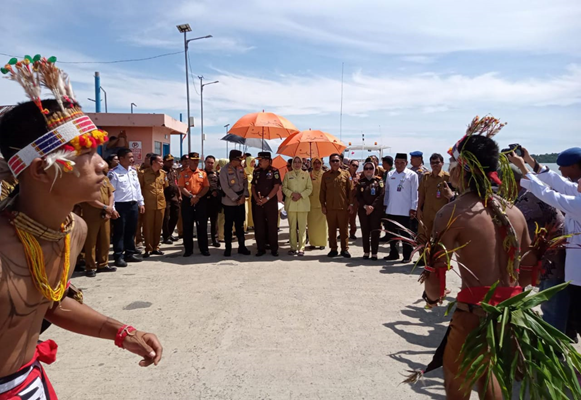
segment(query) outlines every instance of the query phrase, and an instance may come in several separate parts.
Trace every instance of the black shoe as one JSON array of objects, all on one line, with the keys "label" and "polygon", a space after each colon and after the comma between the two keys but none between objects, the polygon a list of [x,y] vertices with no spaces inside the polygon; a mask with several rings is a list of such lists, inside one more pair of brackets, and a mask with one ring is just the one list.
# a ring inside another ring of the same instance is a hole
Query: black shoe
[{"label": "black shoe", "polygon": [[85,272],[85,276],[88,277],[96,277],[96,270],[92,270],[93,269],[89,270],[86,270]]},{"label": "black shoe", "polygon": [[419,266],[425,266],[425,263],[424,258],[420,258],[417,263],[416,265]]},{"label": "black shoe", "polygon": [[402,261],[403,264],[408,264],[412,262],[411,258],[404,258]]},{"label": "black shoe", "polygon": [[351,258],[351,256],[349,252],[347,251],[341,251],[341,253],[340,253],[342,257],[347,258]]},{"label": "black shoe", "polygon": [[223,255],[226,257],[230,257],[231,255],[231,248],[226,248]]},{"label": "black shoe", "polygon": [[202,255],[208,257],[206,256],[210,256],[211,255],[209,251],[205,251],[201,252]]},{"label": "black shoe", "polygon": [[370,258],[369,255],[364,255],[363,258],[364,259],[366,260]]},{"label": "black shoe", "polygon": [[142,258],[148,258],[150,257],[150,253],[149,252],[145,252],[142,256]]},{"label": "black shoe", "polygon": [[221,245],[220,244],[218,241],[215,241],[212,243],[213,247],[218,248],[220,248]]},{"label": "black shoe", "polygon": [[335,250],[331,250],[327,255],[327,257],[334,257],[338,256],[339,252]]},{"label": "black shoe", "polygon": [[189,257],[193,255],[193,252],[185,252],[183,255],[183,257]]},{"label": "black shoe", "polygon": [[356,240],[357,239],[356,235],[352,234],[354,235],[350,235],[349,238],[351,240]]},{"label": "black shoe", "polygon": [[[179,235],[177,240],[183,239],[183,235]],[[173,241],[173,236],[172,239]]]},{"label": "black shoe", "polygon": [[383,258],[384,260],[393,261],[399,260],[400,256],[397,254],[391,254]]},{"label": "black shoe", "polygon": [[251,255],[251,254],[250,250],[245,247],[238,249],[238,253],[244,255]]},{"label": "black shoe", "polygon": [[97,273],[110,272],[116,272],[117,270],[117,268],[115,267],[105,266],[107,267],[102,267],[97,269]]},{"label": "black shoe", "polygon": [[161,256],[165,254],[163,252],[159,250],[154,250],[156,251],[152,251],[151,254],[154,255],[159,255]]},{"label": "black shoe", "polygon": [[176,241],[180,240],[181,239],[175,236],[171,236],[169,239],[175,242]]},{"label": "black shoe", "polygon": [[278,251],[272,251],[271,254],[272,256],[276,257],[280,256],[279,255]]},{"label": "black shoe", "polygon": [[266,254],[266,252],[261,250],[262,251],[258,251],[255,255],[256,257],[260,257]]},{"label": "black shoe", "polygon": [[123,259],[120,258],[115,260],[114,264],[116,267],[120,267],[122,268],[127,267],[127,264],[124,259]]},{"label": "black shoe", "polygon": [[325,246],[321,246],[317,248],[319,249],[317,250],[325,250]]},{"label": "black shoe", "polygon": [[134,254],[141,255],[143,254],[143,251],[138,249],[136,249],[134,253]]},{"label": "black shoe", "polygon": [[378,257],[376,256],[372,256],[370,259],[373,261],[377,261],[378,259]]},{"label": "black shoe", "polygon": [[174,242],[170,239],[169,238],[165,239],[161,242],[164,244],[172,245],[173,243]]}]

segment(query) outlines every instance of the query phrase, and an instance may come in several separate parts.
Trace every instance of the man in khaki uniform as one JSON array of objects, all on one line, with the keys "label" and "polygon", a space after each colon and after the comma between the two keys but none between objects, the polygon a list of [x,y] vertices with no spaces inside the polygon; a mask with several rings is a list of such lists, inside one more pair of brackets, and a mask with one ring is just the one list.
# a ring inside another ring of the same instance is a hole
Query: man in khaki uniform
[{"label": "man in khaki uniform", "polygon": [[87,235],[84,246],[85,264],[85,274],[89,277],[95,277],[97,272],[114,272],[117,268],[108,266],[108,257],[111,237],[110,232],[110,219],[115,219],[120,216],[114,208],[114,189],[108,178],[105,178],[100,191],[101,196],[100,201],[87,202],[79,204],[82,210],[82,217],[85,221],[87,225]]},{"label": "man in khaki uniform", "polygon": [[163,255],[159,248],[161,231],[162,229],[166,204],[164,190],[169,184],[166,173],[163,169],[163,161],[161,155],[153,154],[150,159],[151,168],[147,168],[139,175],[139,179],[145,204],[145,212],[143,218],[143,225],[146,249],[143,257],[146,258],[151,254],[158,255]]},{"label": "man in khaki uniform", "polygon": [[[144,235],[143,228],[144,218],[144,214],[139,214],[137,228],[135,238],[137,248],[144,242]],[[147,153],[145,157],[144,162],[139,166],[135,168],[137,170],[138,176],[141,176],[146,170],[150,169],[151,165],[151,157],[153,153]]]},{"label": "man in khaki uniform", "polygon": [[432,232],[434,220],[438,211],[450,201],[444,195],[444,189],[446,184],[449,180],[449,173],[442,170],[444,160],[442,155],[435,153],[430,158],[430,164],[433,172],[422,175],[419,186],[418,205],[417,220],[422,221],[424,230],[420,225],[419,234],[428,239]]},{"label": "man in khaki uniform", "polygon": [[324,173],[322,179],[320,194],[320,201],[322,208],[322,212],[326,215],[328,226],[330,251],[327,257],[333,257],[338,256],[337,233],[338,228],[341,240],[341,255],[346,258],[352,257],[348,251],[348,230],[349,214],[354,212],[352,197],[352,183],[349,172],[341,169],[341,159],[339,154],[336,153],[330,156],[330,160],[331,170]]}]

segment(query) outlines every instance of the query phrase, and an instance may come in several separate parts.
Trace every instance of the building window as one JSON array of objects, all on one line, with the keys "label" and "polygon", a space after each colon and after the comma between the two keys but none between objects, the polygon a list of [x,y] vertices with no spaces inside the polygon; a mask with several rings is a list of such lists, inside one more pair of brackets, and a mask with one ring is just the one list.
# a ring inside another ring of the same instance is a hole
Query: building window
[{"label": "building window", "polygon": [[154,153],[161,155],[162,153],[162,143],[157,141],[155,141],[154,144]]}]

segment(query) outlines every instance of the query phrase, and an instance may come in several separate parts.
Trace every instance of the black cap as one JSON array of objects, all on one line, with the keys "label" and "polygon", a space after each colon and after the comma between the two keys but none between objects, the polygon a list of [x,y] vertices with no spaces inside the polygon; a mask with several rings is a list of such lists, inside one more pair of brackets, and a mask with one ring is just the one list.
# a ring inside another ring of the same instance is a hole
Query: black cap
[{"label": "black cap", "polygon": [[405,153],[397,153],[395,159],[402,159],[407,161],[407,154]]},{"label": "black cap", "polygon": [[257,158],[258,159],[265,159],[270,160],[272,159],[271,154],[270,152],[259,152]]},{"label": "black cap", "polygon": [[231,161],[238,160],[242,160],[242,152],[238,150],[231,150],[229,154],[229,160]]},{"label": "black cap", "polygon": [[193,152],[189,154],[189,158],[192,160],[200,160],[200,156],[199,153],[195,152]]}]

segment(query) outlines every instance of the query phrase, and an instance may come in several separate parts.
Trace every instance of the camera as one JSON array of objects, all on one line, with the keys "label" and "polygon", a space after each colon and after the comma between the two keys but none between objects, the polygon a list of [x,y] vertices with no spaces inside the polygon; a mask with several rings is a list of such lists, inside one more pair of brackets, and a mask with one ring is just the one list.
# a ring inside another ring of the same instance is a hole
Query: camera
[{"label": "camera", "polygon": [[500,151],[503,153],[508,153],[513,152],[520,157],[523,155],[521,147],[523,147],[519,144],[509,144],[509,147]]}]

